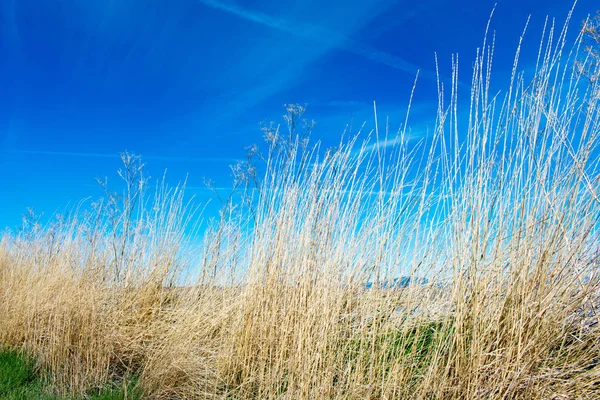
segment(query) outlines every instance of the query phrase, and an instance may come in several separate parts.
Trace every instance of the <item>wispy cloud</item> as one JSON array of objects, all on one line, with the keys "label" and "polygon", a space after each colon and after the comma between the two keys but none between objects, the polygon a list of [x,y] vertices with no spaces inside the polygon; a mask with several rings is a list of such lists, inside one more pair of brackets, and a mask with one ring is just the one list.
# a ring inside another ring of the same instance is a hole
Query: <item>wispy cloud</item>
[{"label": "wispy cloud", "polygon": [[119,158],[119,154],[101,153],[93,153],[73,152],[51,151],[24,150],[3,150],[0,152],[7,154],[35,155],[65,156],[72,157],[100,158]]},{"label": "wispy cloud", "polygon": [[[0,153],[11,154],[53,156],[78,157],[89,158],[119,159],[121,154],[115,153],[101,153],[79,152],[52,151],[30,150],[0,150]],[[206,157],[165,156],[161,155],[142,155],[142,160],[165,161],[190,162],[199,163],[208,163],[219,162],[228,163],[237,161],[240,159],[230,158]]]},{"label": "wispy cloud", "polygon": [[379,140],[379,141],[366,146],[360,150],[367,152],[371,152],[379,149],[383,149],[396,146],[406,142],[413,141],[419,137],[415,135],[406,135],[403,137],[399,135],[397,137],[391,138]]},{"label": "wispy cloud", "polygon": [[293,29],[288,25],[286,25],[283,21],[261,12],[244,8],[235,4],[222,2],[217,0],[200,0],[201,3],[207,6],[232,14],[241,18],[267,26],[276,29],[293,33]]},{"label": "wispy cloud", "polygon": [[375,62],[407,73],[414,74],[420,69],[420,76],[426,79],[436,79],[435,74],[422,68],[398,56],[380,50],[354,39],[347,35],[327,27],[313,25],[284,19],[255,10],[249,9],[230,2],[225,2],[218,0],[199,0],[206,6],[223,11],[249,21],[299,37],[327,45],[331,48],[341,49]]}]

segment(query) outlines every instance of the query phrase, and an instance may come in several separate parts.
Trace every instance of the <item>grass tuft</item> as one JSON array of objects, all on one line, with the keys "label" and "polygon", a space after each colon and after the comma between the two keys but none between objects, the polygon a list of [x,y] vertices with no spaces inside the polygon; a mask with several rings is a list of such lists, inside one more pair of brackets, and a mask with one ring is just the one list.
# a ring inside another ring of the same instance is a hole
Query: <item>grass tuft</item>
[{"label": "grass tuft", "polygon": [[47,385],[38,370],[34,359],[21,351],[5,349],[0,352],[0,399],[5,400],[116,400],[135,400],[143,398],[140,390],[136,387],[137,379],[128,380],[119,385],[109,385],[99,390],[90,390],[83,396],[62,396],[52,393],[52,388]]}]

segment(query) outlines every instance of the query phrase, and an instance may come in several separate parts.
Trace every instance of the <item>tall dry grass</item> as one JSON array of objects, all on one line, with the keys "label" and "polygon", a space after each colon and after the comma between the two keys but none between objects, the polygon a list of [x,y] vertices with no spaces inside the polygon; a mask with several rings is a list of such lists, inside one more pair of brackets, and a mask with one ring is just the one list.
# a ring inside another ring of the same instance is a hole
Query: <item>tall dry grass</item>
[{"label": "tall dry grass", "polygon": [[[329,151],[306,143],[300,107],[289,107],[285,126],[264,128],[269,146],[264,165],[253,162],[262,155],[254,151],[249,162],[234,169],[240,197],[228,197],[213,229],[207,232],[201,252],[188,250],[190,223],[198,216],[179,188],[169,189],[162,183],[151,196],[137,158],[124,155],[126,189],[120,198],[111,192],[91,210],[42,228],[35,224],[18,234],[4,236],[0,250],[0,344],[25,348],[37,355],[57,390],[77,392],[136,374],[147,398],[449,398],[591,399],[600,397],[600,367],[598,221],[600,208],[598,160],[600,65],[582,49],[582,36],[567,47],[566,30],[546,26],[534,74],[517,73],[518,49],[513,73],[504,92],[492,92],[493,41],[484,43],[474,63],[468,116],[459,99],[458,59],[452,65],[452,86],[439,82],[439,104],[435,130],[417,147],[407,141],[408,118],[397,133],[383,128],[354,135]],[[400,276],[411,276],[413,284],[401,289],[363,288],[367,281],[381,282]],[[180,285],[190,265],[197,266],[197,276]]]}]

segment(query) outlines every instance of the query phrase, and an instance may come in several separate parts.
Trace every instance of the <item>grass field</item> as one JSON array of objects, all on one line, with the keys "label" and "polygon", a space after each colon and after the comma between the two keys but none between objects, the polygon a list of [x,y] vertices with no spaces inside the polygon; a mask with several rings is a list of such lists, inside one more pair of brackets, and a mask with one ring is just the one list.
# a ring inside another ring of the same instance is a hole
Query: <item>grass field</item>
[{"label": "grass field", "polygon": [[[439,108],[432,134],[417,145],[407,142],[408,124],[395,131],[378,127],[372,132],[353,132],[334,149],[322,149],[306,140],[311,123],[303,123],[304,108],[289,105],[283,125],[264,128],[268,149],[233,168],[235,189],[196,247],[194,224],[200,216],[182,187],[147,186],[139,157],[123,154],[125,187],[118,196],[108,187],[105,198],[43,226],[31,217],[20,232],[4,234],[0,246],[0,343],[8,349],[0,354],[0,394],[4,398],[74,398],[103,398],[197,399],[212,398],[251,399],[600,399],[600,329],[597,310],[600,303],[600,175],[598,146],[600,133],[600,64],[581,42],[565,43],[565,28],[547,26],[534,75],[515,72],[498,95],[491,74],[492,45],[488,41],[473,64],[470,107],[459,101],[457,67],[453,67],[452,86],[440,84]],[[410,283],[394,289],[382,284],[399,278]],[[127,382],[136,377],[125,392],[118,382]],[[113,386],[113,393],[99,392]]]}]

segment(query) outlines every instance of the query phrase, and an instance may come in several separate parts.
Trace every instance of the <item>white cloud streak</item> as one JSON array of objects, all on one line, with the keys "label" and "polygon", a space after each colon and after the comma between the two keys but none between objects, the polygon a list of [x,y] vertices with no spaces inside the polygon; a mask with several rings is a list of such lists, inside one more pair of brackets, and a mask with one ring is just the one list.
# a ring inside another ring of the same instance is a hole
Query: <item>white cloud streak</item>
[{"label": "white cloud streak", "polygon": [[299,37],[321,43],[325,42],[329,47],[344,50],[372,61],[410,74],[416,74],[420,69],[420,76],[426,79],[435,80],[436,78],[435,74],[420,68],[416,65],[402,58],[386,52],[382,51],[353,39],[348,36],[330,29],[307,24],[289,21],[275,17],[259,11],[248,9],[232,3],[227,3],[217,0],[200,0],[201,4],[230,14],[242,19],[249,21]]},{"label": "white cloud streak", "polygon": [[407,142],[412,141],[419,137],[412,135],[407,135],[401,136],[399,135],[394,138],[388,139],[383,139],[379,141],[369,145],[365,146],[361,151],[366,152],[370,152],[374,151],[378,149],[382,149],[399,145],[403,143],[403,142]]},{"label": "white cloud streak", "polygon": [[[120,155],[117,153],[96,153],[78,152],[56,151],[21,150],[1,150],[0,153],[8,154],[25,155],[59,156],[71,157],[94,158],[115,159],[119,159]],[[240,159],[230,158],[206,157],[195,157],[173,156],[151,155],[146,156],[142,155],[142,160],[163,161],[191,162],[200,163],[211,163],[226,162],[228,163],[237,161]]]}]

